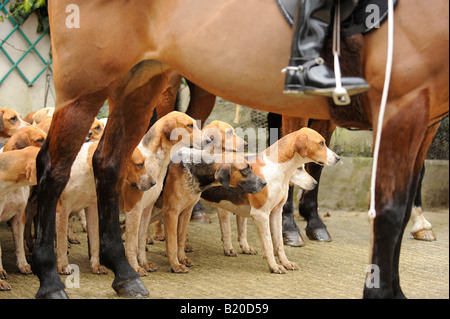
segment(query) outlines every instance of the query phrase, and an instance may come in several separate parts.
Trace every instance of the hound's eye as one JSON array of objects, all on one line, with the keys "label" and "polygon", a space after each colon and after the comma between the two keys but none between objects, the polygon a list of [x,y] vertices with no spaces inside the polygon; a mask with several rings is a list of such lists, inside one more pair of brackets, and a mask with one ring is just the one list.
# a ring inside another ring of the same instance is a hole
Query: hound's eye
[{"label": "hound's eye", "polygon": [[321,147],[325,146],[325,144],[322,140],[319,144]]},{"label": "hound's eye", "polygon": [[94,130],[98,131],[102,130],[101,129],[100,125],[99,125],[95,127]]},{"label": "hound's eye", "polygon": [[41,138],[36,141],[36,142],[40,143],[44,143],[45,139],[43,138]]},{"label": "hound's eye", "polygon": [[193,124],[188,124],[187,127],[191,129],[193,129],[194,125],[193,127]]},{"label": "hound's eye", "polygon": [[13,116],[15,117],[11,117],[10,120],[10,121],[15,122],[18,120],[17,116]]},{"label": "hound's eye", "polygon": [[233,129],[232,131],[231,129],[227,131],[226,134],[231,135],[229,136],[233,135]]},{"label": "hound's eye", "polygon": [[143,163],[139,163],[141,164],[137,164],[137,166],[139,169],[143,169],[144,165]]},{"label": "hound's eye", "polygon": [[241,170],[240,171],[243,176],[247,176],[250,172],[250,166],[247,166],[247,167]]}]

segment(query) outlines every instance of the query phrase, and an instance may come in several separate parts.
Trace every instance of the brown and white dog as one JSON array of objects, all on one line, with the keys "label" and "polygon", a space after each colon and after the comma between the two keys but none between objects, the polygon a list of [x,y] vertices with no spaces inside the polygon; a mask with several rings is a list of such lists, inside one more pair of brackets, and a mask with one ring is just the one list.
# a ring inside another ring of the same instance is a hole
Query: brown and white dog
[{"label": "brown and white dog", "polygon": [[[282,209],[287,198],[290,179],[300,166],[309,162],[314,162],[322,165],[333,166],[340,158],[326,146],[324,138],[317,132],[308,128],[303,128],[284,137],[251,160],[253,170],[258,175],[266,180],[267,185],[262,192],[255,194],[247,194],[238,189],[218,187],[212,188],[202,193],[202,198],[211,204],[222,208],[244,217],[250,217],[254,220],[260,239],[264,258],[267,260],[270,271],[279,274],[285,273],[289,270],[295,270],[299,268],[297,264],[288,260],[285,254],[282,236]],[[277,255],[281,265],[276,263],[275,254]]]},{"label": "brown and white dog", "polygon": [[13,110],[5,108],[0,108],[0,143],[5,143],[19,128],[30,125],[22,119],[19,113]]},{"label": "brown and white dog", "polygon": [[[97,200],[94,176],[92,164],[92,158],[99,142],[85,143],[82,147],[75,160],[72,167],[69,181],[66,186],[60,197],[56,216],[56,234],[57,244],[56,248],[57,256],[57,271],[61,274],[69,274],[73,271],[69,264],[67,256],[67,239],[68,219],[70,214],[85,209],[87,221],[87,228],[89,240],[90,261],[93,272],[97,274],[106,273],[106,268],[100,264],[99,255],[99,240]],[[125,171],[126,173],[123,183],[135,189],[139,192],[143,192],[155,185],[155,181],[151,175],[145,168],[145,159],[141,152],[136,148],[127,164]]]},{"label": "brown and white dog", "polygon": [[[230,216],[231,212],[220,207],[216,207],[219,219],[223,245],[224,255],[226,256],[237,257],[237,253],[232,244],[231,235]],[[313,189],[317,186],[317,181],[312,176],[308,174],[303,164],[294,173],[289,182],[289,186],[297,186],[299,189],[299,193],[298,198],[301,198],[302,191],[308,191]],[[257,254],[257,250],[249,246],[247,239],[247,218],[240,215],[236,215],[236,222],[238,235],[238,239],[242,253],[244,254],[251,255]],[[208,196],[208,191],[206,191],[205,196]]]},{"label": "brown and white dog", "polygon": [[3,148],[2,147],[2,152],[6,152],[8,151],[22,149],[29,146],[41,147],[45,140],[47,135],[44,131],[37,127],[33,126],[25,126],[18,129],[10,138],[5,144]]},{"label": "brown and white dog", "polygon": [[202,144],[210,142],[210,139],[203,136],[194,119],[183,113],[174,111],[160,118],[150,129],[139,143],[138,148],[145,157],[145,167],[156,180],[156,186],[146,192],[139,192],[128,184],[122,184],[121,195],[119,202],[120,210],[125,211],[126,219],[125,248],[126,256],[130,264],[141,276],[145,275],[148,271],[152,271],[156,270],[155,265],[147,261],[146,252],[146,243],[148,228],[150,221],[153,206],[160,195],[163,186],[163,182],[170,160],[171,152],[174,147],[191,146],[201,148]]},{"label": "brown and white dog", "polygon": [[[20,202],[11,201],[11,194],[19,190],[28,191],[30,186],[37,184],[36,175],[36,156],[40,149],[37,147],[32,146],[21,149],[0,153],[0,221],[7,221],[12,219],[12,227],[16,251],[17,265],[21,273],[27,274],[31,273],[31,269],[25,258],[23,228],[24,230],[24,215],[25,206]],[[0,291],[5,290],[9,290],[12,288],[4,281],[6,278],[6,272],[3,268],[1,260],[1,247],[0,250]]]},{"label": "brown and white dog", "polygon": [[162,194],[162,203],[161,214],[164,221],[164,226],[166,241],[166,252],[172,272],[183,273],[188,272],[188,268],[194,264],[185,254],[185,243],[188,225],[193,207],[199,200],[202,192],[214,186],[221,185],[224,189],[235,188],[245,193],[254,194],[261,192],[266,184],[263,178],[256,175],[247,161],[237,153],[226,152],[222,154],[210,154],[210,152],[184,148],[178,151],[178,158],[173,158],[169,167]]}]

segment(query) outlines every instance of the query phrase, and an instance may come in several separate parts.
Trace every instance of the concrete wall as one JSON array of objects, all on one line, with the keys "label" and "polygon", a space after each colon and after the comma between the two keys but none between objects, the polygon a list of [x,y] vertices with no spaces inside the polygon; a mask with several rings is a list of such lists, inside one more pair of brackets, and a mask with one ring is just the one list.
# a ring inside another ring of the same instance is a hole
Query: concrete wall
[{"label": "concrete wall", "polygon": [[[32,87],[30,88],[15,69],[0,87],[0,107],[11,108],[17,111],[23,116],[32,111],[43,107],[45,95],[46,73],[42,74]],[[7,51],[14,61],[19,60],[29,46],[17,30],[8,41],[3,44],[3,48]],[[44,65],[32,50],[19,64],[19,67],[30,81],[40,72]],[[21,29],[33,44],[41,34],[36,33],[37,21],[37,16],[33,13],[21,28]],[[47,34],[36,46],[43,59],[48,61],[50,48],[50,39]],[[8,71],[12,65],[3,53],[0,50],[0,80]],[[0,39],[4,39],[9,34],[13,27],[10,21],[5,19],[3,23],[0,22]],[[47,106],[54,106],[54,99],[52,94],[49,94],[48,99]]]},{"label": "concrete wall", "polygon": [[[372,158],[362,157],[342,157],[340,162],[335,167],[325,167],[320,181],[319,198],[319,205],[322,209],[322,211],[326,209],[339,210],[364,211],[368,210],[370,198],[370,187],[372,163]],[[425,160],[425,173],[422,190],[422,199],[425,210],[430,210],[449,207],[449,161],[445,160]]]}]

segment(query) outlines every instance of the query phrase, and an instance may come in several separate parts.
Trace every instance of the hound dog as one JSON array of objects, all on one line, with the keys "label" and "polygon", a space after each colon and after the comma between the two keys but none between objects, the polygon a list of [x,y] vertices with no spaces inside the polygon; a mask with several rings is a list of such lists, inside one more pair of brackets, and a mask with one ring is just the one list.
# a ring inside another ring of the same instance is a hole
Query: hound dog
[{"label": "hound dog", "polygon": [[162,188],[164,177],[166,176],[167,168],[170,162],[171,151],[183,146],[194,146],[201,149],[202,144],[210,142],[210,139],[203,136],[194,119],[183,113],[174,111],[160,118],[150,129],[142,139],[138,146],[140,150],[145,157],[145,167],[154,177],[156,181],[156,186],[144,193],[138,191],[128,184],[123,184],[119,201],[120,210],[125,212],[125,250],[127,259],[131,265],[141,276],[146,275],[147,271],[152,271],[156,270],[155,265],[147,261],[146,252],[146,239],[152,211],[154,204],[160,195]]},{"label": "hound dog", "polygon": [[[23,216],[13,216],[18,210],[14,207],[15,203],[9,200],[11,193],[19,189],[37,184],[36,175],[36,156],[40,149],[37,147],[31,146],[23,149],[0,153],[0,221],[7,221],[13,218],[12,225],[14,240],[16,251],[17,265],[21,273],[31,273],[31,269],[25,258],[23,235]],[[6,272],[3,268],[1,258],[1,247],[0,249],[0,291],[5,290],[10,290],[11,288],[6,282]],[[22,212],[25,210],[23,206]]]},{"label": "hound dog", "polygon": [[[333,166],[340,158],[326,146],[324,138],[314,130],[307,128],[303,128],[297,131],[287,135],[259,154],[253,159],[249,160],[255,173],[266,180],[267,185],[262,192],[255,194],[247,194],[238,189],[218,187],[212,188],[202,193],[202,198],[212,205],[220,207],[241,216],[252,218],[258,230],[264,258],[266,259],[271,272],[279,274],[285,273],[289,270],[299,269],[297,264],[288,260],[285,254],[282,236],[282,209],[288,195],[289,181],[299,166],[309,162],[314,162],[322,165]],[[276,263],[275,254],[277,255],[281,265]]]},{"label": "hound dog", "polygon": [[[237,253],[232,244],[231,235],[230,217],[231,213],[227,210],[220,207],[216,207],[219,219],[223,245],[224,255],[226,256],[237,257]],[[295,172],[289,181],[289,185],[299,187],[299,199],[301,196],[302,192],[314,189],[317,185],[317,181],[312,176],[308,174],[303,164]],[[247,239],[247,218],[237,214],[236,217],[236,221],[238,236],[238,241],[243,254],[252,255],[259,253],[255,249],[249,246]],[[208,189],[203,196],[207,197],[209,194]]]},{"label": "hound dog", "polygon": [[[99,142],[91,142],[83,145],[74,162],[72,167],[69,180],[59,199],[59,208],[56,215],[56,239],[57,271],[61,274],[69,274],[73,271],[69,264],[67,256],[67,238],[68,220],[70,213],[79,211],[85,209],[87,221],[87,228],[89,240],[90,263],[92,268],[93,273],[99,274],[106,273],[106,268],[100,264],[99,255],[99,241],[98,218],[96,189],[92,164],[92,158]],[[146,191],[155,185],[155,181],[151,175],[145,168],[145,159],[141,152],[136,148],[128,162],[125,170],[126,174],[123,183],[140,192]]]},{"label": "hound dog", "polygon": [[19,113],[13,110],[5,108],[0,108],[0,143],[5,143],[19,128],[30,125],[22,119]]},{"label": "hound dog", "polygon": [[226,152],[222,154],[212,154],[204,151],[185,148],[179,150],[178,157],[173,159],[169,167],[162,195],[162,205],[161,212],[164,223],[166,242],[166,252],[172,272],[183,273],[188,272],[188,267],[193,265],[192,261],[185,256],[185,244],[187,229],[193,207],[199,200],[202,192],[214,186],[221,185],[226,189],[233,187],[245,193],[255,194],[262,191],[266,183],[263,178],[256,175],[247,161],[236,153]]},{"label": "hound dog", "polygon": [[[209,151],[210,153],[226,151],[231,152],[243,152],[245,147],[247,146],[247,142],[236,134],[235,129],[229,124],[225,122],[217,120],[215,120],[206,125],[202,130],[203,134],[211,139],[211,143],[208,144],[205,151]],[[163,241],[165,239],[164,232],[162,228],[162,224],[161,219],[154,223],[154,231],[153,238]]]},{"label": "hound dog", "polygon": [[4,152],[22,149],[29,146],[41,147],[43,144],[47,135],[44,131],[37,127],[31,126],[25,126],[18,129],[9,139],[5,144],[1,151]]}]

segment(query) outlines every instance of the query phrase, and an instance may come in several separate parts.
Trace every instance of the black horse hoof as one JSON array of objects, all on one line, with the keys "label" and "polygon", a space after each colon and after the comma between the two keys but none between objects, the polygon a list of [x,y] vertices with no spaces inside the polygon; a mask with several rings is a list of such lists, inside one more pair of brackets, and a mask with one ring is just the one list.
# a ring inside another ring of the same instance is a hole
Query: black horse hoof
[{"label": "black horse hoof", "polygon": [[323,241],[328,242],[332,241],[331,237],[328,232],[326,228],[318,228],[316,229],[307,229],[306,232],[307,235],[310,240]]},{"label": "black horse hoof", "polygon": [[120,297],[131,298],[141,298],[148,297],[149,293],[142,281],[139,277],[131,279],[130,279],[120,282],[113,284],[113,288]]},{"label": "black horse hoof", "polygon": [[301,247],[305,245],[305,244],[301,235],[299,231],[284,231],[283,234],[283,238],[284,244],[293,247]]},{"label": "black horse hoof", "polygon": [[36,299],[69,299],[68,295],[67,294],[64,289],[62,289],[57,291],[36,295]]}]

